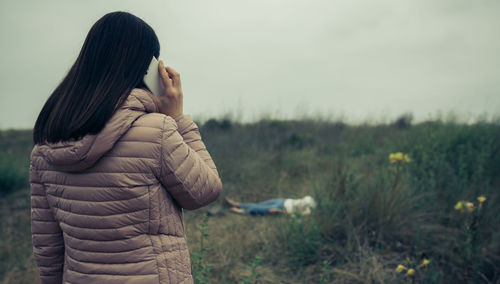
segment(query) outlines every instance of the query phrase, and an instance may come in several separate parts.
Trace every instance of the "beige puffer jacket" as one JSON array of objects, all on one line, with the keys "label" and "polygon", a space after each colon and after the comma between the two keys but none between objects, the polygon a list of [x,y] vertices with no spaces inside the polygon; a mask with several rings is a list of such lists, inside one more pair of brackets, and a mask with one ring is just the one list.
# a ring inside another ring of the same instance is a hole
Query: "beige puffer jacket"
[{"label": "beige puffer jacket", "polygon": [[216,168],[202,141],[196,125],[187,114],[174,119],[156,112],[157,108],[148,91],[134,88],[124,104],[115,113],[102,131],[96,135],[89,135],[78,141],[35,146],[31,155],[30,178],[33,253],[39,267],[42,283],[105,283],[109,284],[186,283],[192,283],[190,259],[185,236],[181,209],[197,209],[217,199],[222,187]]}]

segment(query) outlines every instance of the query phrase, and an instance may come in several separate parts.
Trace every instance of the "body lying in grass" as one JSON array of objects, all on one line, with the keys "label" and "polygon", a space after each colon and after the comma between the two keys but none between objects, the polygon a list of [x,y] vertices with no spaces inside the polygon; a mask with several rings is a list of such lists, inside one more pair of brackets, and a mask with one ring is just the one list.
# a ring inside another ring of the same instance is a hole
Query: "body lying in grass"
[{"label": "body lying in grass", "polygon": [[276,213],[298,214],[305,215],[309,215],[312,209],[316,207],[316,203],[311,196],[306,196],[300,199],[286,199],[280,198],[267,200],[256,203],[248,203],[238,202],[226,197],[225,202],[231,206],[230,211],[234,213],[245,215],[245,214],[256,215],[264,215]]}]

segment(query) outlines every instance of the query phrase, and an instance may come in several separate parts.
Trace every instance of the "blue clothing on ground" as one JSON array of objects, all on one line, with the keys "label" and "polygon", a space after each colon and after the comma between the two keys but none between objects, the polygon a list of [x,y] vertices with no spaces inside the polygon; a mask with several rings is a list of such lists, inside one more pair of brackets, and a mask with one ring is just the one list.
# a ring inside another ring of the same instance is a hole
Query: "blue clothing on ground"
[{"label": "blue clothing on ground", "polygon": [[246,214],[247,213],[251,215],[261,215],[270,214],[269,209],[274,209],[285,210],[284,206],[285,200],[286,199],[270,199],[272,200],[268,200],[257,203],[240,203],[239,208],[244,209]]}]

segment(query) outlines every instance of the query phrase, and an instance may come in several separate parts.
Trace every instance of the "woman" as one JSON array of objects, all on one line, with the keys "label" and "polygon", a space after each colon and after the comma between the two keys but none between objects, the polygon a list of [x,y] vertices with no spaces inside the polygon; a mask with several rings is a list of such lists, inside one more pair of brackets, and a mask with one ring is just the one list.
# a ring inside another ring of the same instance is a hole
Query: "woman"
[{"label": "woman", "polygon": [[43,283],[192,283],[189,254],[186,242],[181,208],[192,210],[206,205],[217,199],[222,187],[216,168],[200,137],[197,126],[188,115],[183,114],[183,97],[179,73],[160,62],[159,69],[165,88],[163,96],[157,97],[147,90],[142,81],[152,57],[159,57],[159,42],[152,28],[140,19],[126,12],[114,12],[106,15],[96,22],[89,32],[76,61],[66,76],[45,103],[34,128],[34,147],[31,155],[30,178],[33,253],[40,269],[40,277]]},{"label": "woman", "polygon": [[273,213],[286,213],[292,215],[294,214],[307,215],[311,214],[311,209],[316,208],[316,203],[311,196],[306,196],[300,199],[286,199],[280,198],[267,200],[256,203],[243,203],[235,201],[227,197],[225,199],[226,203],[231,206],[230,210],[231,212],[244,215],[244,214],[257,215],[265,215]]}]

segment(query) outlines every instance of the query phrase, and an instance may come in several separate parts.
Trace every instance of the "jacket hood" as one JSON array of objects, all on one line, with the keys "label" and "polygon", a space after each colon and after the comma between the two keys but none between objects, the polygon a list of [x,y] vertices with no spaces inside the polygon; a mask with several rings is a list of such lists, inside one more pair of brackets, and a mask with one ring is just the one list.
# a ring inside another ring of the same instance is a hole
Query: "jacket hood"
[{"label": "jacket hood", "polygon": [[155,112],[159,111],[153,99],[153,94],[146,90],[135,88],[131,92],[124,103],[115,112],[102,130],[98,134],[92,135],[87,135],[80,139],[76,140],[54,143],[45,143],[36,145],[34,151],[38,151],[50,165],[54,167],[56,170],[69,172],[81,171],[91,167],[104,155],[109,151],[124,133],[128,131],[134,121],[146,113]]}]

